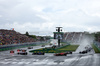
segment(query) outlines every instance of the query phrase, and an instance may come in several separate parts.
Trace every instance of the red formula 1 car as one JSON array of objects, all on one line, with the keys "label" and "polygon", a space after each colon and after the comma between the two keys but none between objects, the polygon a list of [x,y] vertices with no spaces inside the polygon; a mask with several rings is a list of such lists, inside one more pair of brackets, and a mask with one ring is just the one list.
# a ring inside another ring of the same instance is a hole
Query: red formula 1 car
[{"label": "red formula 1 car", "polygon": [[11,49],[10,53],[14,53],[13,49],[12,51]]},{"label": "red formula 1 car", "polygon": [[68,54],[66,53],[58,53],[54,54],[54,56],[66,56]]},{"label": "red formula 1 car", "polygon": [[21,49],[17,49],[17,52],[23,51]]}]

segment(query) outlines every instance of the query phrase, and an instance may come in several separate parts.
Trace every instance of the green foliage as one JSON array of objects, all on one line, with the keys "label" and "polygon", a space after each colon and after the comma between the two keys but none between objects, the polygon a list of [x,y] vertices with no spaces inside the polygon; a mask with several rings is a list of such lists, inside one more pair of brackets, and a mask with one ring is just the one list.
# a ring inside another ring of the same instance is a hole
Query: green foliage
[{"label": "green foliage", "polygon": [[100,37],[100,32],[98,32],[94,34],[96,42],[97,40],[98,42],[98,38]]},{"label": "green foliage", "polygon": [[29,33],[27,31],[25,35],[32,38],[36,39],[36,36],[34,35],[29,35]]},{"label": "green foliage", "polygon": [[41,36],[40,41],[44,41],[45,40],[43,36],[42,38]]},{"label": "green foliage", "polygon": [[34,35],[29,35],[29,37],[36,39],[36,36]]},{"label": "green foliage", "polygon": [[93,43],[92,45],[93,49],[94,49],[95,53],[100,53],[100,52]]},{"label": "green foliage", "polygon": [[79,45],[69,45],[67,46],[66,46],[62,48],[58,49],[60,50],[64,50],[75,51],[77,49]]},{"label": "green foliage", "polygon": [[[41,38],[38,40],[42,41],[51,39],[50,38],[50,36],[38,36]],[[28,31],[27,33],[26,31],[25,35],[32,38],[37,39],[36,35],[29,35]]]},{"label": "green foliage", "polygon": [[78,47],[80,45],[67,45],[65,46],[57,49],[51,48],[45,48],[34,50],[28,52],[39,52],[52,53],[59,53],[69,51],[75,51]]},{"label": "green foliage", "polygon": [[27,31],[25,35],[29,36],[29,33]]}]

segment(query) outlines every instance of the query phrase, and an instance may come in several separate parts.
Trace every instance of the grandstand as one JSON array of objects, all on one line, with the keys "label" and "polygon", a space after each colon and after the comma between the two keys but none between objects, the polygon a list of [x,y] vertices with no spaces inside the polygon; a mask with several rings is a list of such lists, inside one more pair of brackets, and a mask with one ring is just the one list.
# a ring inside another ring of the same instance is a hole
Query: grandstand
[{"label": "grandstand", "polygon": [[70,43],[76,43],[76,44],[81,42],[82,39],[85,34],[85,32],[66,32],[65,31],[63,40]]},{"label": "grandstand", "polygon": [[0,45],[4,45],[13,44],[21,43],[32,42],[36,42],[36,39],[31,38],[25,35],[15,31],[16,30],[10,30],[0,29]]}]

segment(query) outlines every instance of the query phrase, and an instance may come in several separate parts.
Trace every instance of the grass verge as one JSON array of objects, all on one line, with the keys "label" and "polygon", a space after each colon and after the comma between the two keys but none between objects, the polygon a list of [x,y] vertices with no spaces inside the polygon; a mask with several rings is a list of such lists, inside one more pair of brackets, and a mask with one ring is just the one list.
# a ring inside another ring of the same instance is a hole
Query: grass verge
[{"label": "grass verge", "polygon": [[92,44],[93,50],[94,48],[95,53],[100,53],[100,52],[94,44]]},{"label": "grass verge", "polygon": [[66,46],[62,48],[61,48],[57,50],[62,50],[71,51],[75,51],[78,47],[80,45],[70,45]]},{"label": "grass verge", "polygon": [[67,45],[65,46],[57,49],[49,48],[43,48],[35,50],[28,51],[30,52],[34,52],[32,53],[36,52],[40,52],[51,53],[59,53],[69,51],[75,51],[78,47],[80,45]]}]

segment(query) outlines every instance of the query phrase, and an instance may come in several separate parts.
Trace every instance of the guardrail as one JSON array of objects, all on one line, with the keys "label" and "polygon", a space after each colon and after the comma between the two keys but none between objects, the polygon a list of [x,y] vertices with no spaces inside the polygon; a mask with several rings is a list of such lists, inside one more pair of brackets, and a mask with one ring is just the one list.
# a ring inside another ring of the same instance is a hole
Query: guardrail
[{"label": "guardrail", "polygon": [[33,46],[41,45],[47,43],[49,43],[49,41],[43,41],[41,42],[34,42],[28,43],[30,42],[24,43],[16,44],[4,45],[0,46],[0,51],[10,50],[13,49],[26,47]]},{"label": "guardrail", "polygon": [[100,44],[99,42],[94,41],[96,42],[92,43],[94,44],[99,51],[100,51],[100,48],[96,45],[98,45],[98,42]]}]

